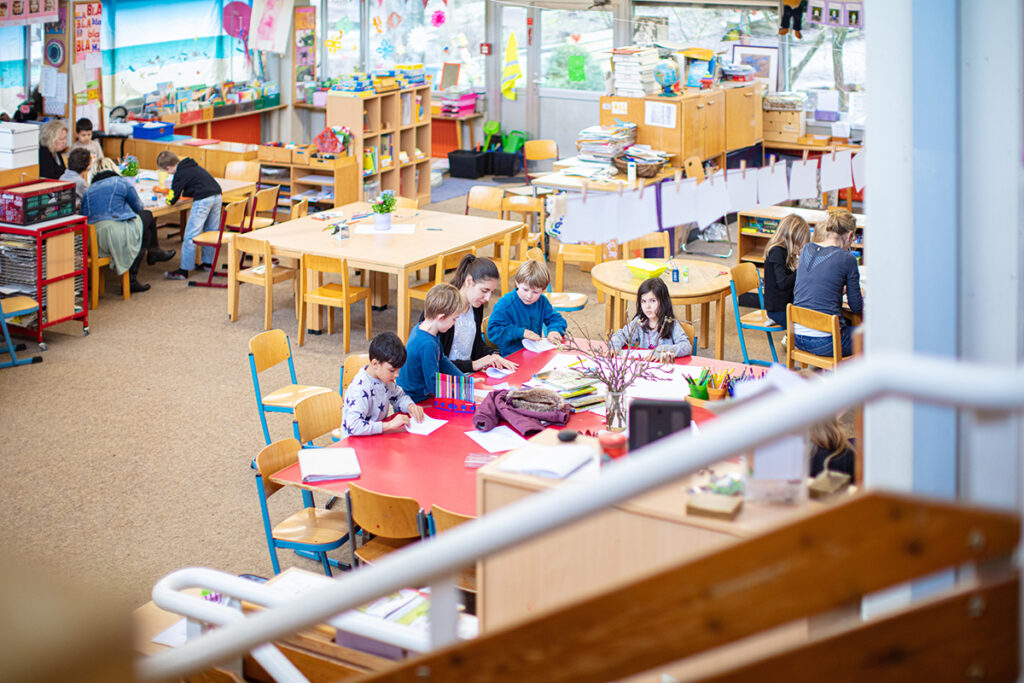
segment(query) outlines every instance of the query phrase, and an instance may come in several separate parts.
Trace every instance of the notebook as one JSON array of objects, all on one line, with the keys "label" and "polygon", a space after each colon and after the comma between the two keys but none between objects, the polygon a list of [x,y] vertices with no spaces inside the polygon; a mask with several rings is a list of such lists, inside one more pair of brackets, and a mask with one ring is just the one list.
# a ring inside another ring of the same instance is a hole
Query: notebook
[{"label": "notebook", "polygon": [[564,478],[592,460],[596,453],[595,449],[585,444],[548,446],[530,445],[508,455],[499,466],[499,470],[552,478]]},{"label": "notebook", "polygon": [[361,471],[355,451],[351,448],[304,448],[299,451],[298,457],[302,483],[315,483],[324,481],[344,479],[354,479],[360,477]]}]

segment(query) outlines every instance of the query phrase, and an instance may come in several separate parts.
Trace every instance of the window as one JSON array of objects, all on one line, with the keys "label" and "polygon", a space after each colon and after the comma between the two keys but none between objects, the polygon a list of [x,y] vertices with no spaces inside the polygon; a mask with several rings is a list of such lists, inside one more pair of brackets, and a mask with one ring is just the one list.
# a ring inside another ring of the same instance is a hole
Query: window
[{"label": "window", "polygon": [[778,11],[759,9],[712,9],[679,5],[638,5],[634,9],[634,18],[643,16],[668,17],[668,39],[690,46],[708,48],[731,59],[731,45],[742,39],[749,44],[777,45],[778,31]]},{"label": "window", "polygon": [[319,0],[318,21],[318,27],[324,22],[323,30],[318,29],[317,36],[323,36],[322,50],[317,75],[319,81],[327,78],[360,70],[360,3],[349,0]]},{"label": "window", "polygon": [[25,99],[28,94],[26,86],[25,49],[25,28],[20,26],[0,27],[0,110],[12,116],[17,108]]},{"label": "window", "polygon": [[802,40],[790,40],[790,89],[808,92],[813,109],[815,91],[826,89],[838,90],[840,94],[840,107],[842,111],[849,111],[851,124],[864,125],[864,100],[863,95],[866,71],[866,58],[864,34],[860,30],[814,24],[805,21],[803,25]]},{"label": "window", "polygon": [[[541,11],[541,87],[594,91],[605,91],[605,74],[610,71],[610,55],[606,53],[613,48],[613,17],[611,11],[572,11],[547,9]],[[583,80],[578,80],[578,76],[570,77],[569,68],[569,58],[583,56]]]}]

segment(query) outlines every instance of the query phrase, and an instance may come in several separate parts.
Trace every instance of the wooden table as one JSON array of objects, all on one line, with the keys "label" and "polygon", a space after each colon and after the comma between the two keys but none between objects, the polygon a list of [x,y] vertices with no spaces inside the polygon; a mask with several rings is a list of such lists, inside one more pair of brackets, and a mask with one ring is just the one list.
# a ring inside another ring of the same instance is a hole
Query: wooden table
[{"label": "wooden table", "polygon": [[[171,206],[166,203],[167,194],[155,194],[152,189],[156,186],[157,181],[149,179],[140,178],[136,187],[145,209],[153,213],[154,217],[159,217],[176,213],[180,213],[189,209],[193,203],[191,198],[182,198]],[[255,189],[256,183],[251,181],[215,178],[224,194],[246,192]],[[167,184],[172,180],[169,176]]]},{"label": "wooden table", "polygon": [[[439,132],[440,128],[436,126],[437,122],[447,122],[453,124],[455,131],[456,149],[471,149],[475,148],[475,135],[473,127],[473,120],[482,117],[482,113],[472,113],[459,116],[453,116],[441,114],[436,114],[431,116],[432,121],[435,125],[434,132]],[[463,147],[463,135],[462,130],[463,124],[468,124],[470,146],[467,148]],[[432,152],[433,156],[437,155]]]},{"label": "wooden table", "polygon": [[[410,235],[385,232],[372,234],[355,234],[356,226],[373,224],[372,216],[349,225],[349,239],[338,240],[329,234],[328,227],[342,218],[328,222],[309,216],[262,229],[258,237],[270,242],[273,255],[298,259],[303,253],[347,259],[349,267],[368,270],[377,274],[373,283],[375,305],[387,305],[387,275],[394,273],[397,277],[397,333],[403,340],[408,338],[410,327],[409,292],[409,278],[418,269],[423,269],[435,264],[439,255],[472,247],[478,248],[501,241],[506,234],[522,226],[520,222],[421,210],[399,209],[393,215],[393,224],[414,224],[415,232]],[[369,203],[357,202],[333,209],[344,212],[346,218],[369,211]],[[235,248],[232,241],[229,245],[229,277],[234,277]],[[233,290],[229,287],[228,310],[233,310]],[[310,319],[319,320],[318,313]]]},{"label": "wooden table", "polygon": [[[675,262],[681,271],[685,267],[689,268],[689,282],[672,283],[670,274],[667,270],[661,277],[668,287],[673,304],[687,306],[686,318],[690,318],[690,305],[701,304],[701,348],[707,348],[709,332],[709,303],[716,302],[715,330],[716,334],[715,358],[722,360],[724,349],[724,326],[726,297],[730,291],[730,273],[717,264],[697,260],[676,258]],[[606,303],[606,329],[620,329],[626,322],[627,301],[635,300],[638,288],[644,279],[635,277],[626,265],[627,260],[614,260],[595,265],[590,274],[595,287],[608,296]],[[663,260],[647,259],[655,263],[664,263]]]},{"label": "wooden table", "polygon": [[626,174],[619,174],[610,181],[590,181],[578,176],[567,175],[563,169],[535,178],[531,184],[541,187],[573,191],[582,191],[584,182],[586,182],[588,190],[607,192],[636,189],[642,185],[646,186],[655,185],[665,179],[673,177],[678,168],[667,167],[651,178],[639,178],[631,184],[626,179]]}]

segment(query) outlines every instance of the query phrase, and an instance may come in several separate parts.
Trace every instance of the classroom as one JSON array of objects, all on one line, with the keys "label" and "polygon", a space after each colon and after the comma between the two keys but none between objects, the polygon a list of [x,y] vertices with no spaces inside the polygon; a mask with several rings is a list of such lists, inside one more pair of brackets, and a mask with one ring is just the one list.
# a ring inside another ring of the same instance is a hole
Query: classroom
[{"label": "classroom", "polygon": [[944,680],[1019,680],[1022,660],[1019,556],[1024,492],[1024,6],[1018,1],[706,0],[0,0],[0,412],[7,472],[0,487],[0,608],[10,626],[0,645],[0,670],[9,681],[549,681]]}]

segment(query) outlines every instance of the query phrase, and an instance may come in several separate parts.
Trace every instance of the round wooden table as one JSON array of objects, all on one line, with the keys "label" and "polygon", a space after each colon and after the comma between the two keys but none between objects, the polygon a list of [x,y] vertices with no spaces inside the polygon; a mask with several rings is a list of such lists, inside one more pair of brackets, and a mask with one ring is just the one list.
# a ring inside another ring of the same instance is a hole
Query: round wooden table
[{"label": "round wooden table", "polygon": [[[701,316],[700,340],[702,348],[708,348],[710,302],[716,302],[715,328],[716,336],[715,357],[722,360],[724,348],[724,326],[726,297],[730,291],[730,272],[718,264],[695,260],[676,258],[675,262],[681,271],[685,267],[689,268],[688,282],[672,282],[670,272],[666,271],[660,277],[667,284],[673,304],[686,306],[685,319],[691,319],[690,305],[701,304]],[[634,276],[626,266],[627,260],[614,260],[601,263],[593,267],[591,274],[595,288],[606,295],[606,328],[610,330],[618,329],[625,325],[628,302],[635,301],[637,291],[643,279]],[[664,260],[647,259],[655,263],[664,263]]]}]

